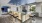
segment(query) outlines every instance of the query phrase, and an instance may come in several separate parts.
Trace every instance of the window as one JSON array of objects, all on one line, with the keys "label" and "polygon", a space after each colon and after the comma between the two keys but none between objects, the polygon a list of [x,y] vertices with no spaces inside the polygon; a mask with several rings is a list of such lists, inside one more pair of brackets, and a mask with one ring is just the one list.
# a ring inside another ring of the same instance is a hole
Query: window
[{"label": "window", "polygon": [[8,8],[10,8],[8,6],[4,6],[1,8],[2,12],[8,12]]},{"label": "window", "polygon": [[1,8],[2,12],[4,12],[4,8]]}]

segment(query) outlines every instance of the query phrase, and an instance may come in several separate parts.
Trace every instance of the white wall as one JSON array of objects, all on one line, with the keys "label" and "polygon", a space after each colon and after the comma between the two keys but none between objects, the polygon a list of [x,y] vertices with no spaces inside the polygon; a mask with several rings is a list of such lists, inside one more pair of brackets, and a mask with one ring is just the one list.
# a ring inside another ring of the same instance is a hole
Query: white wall
[{"label": "white wall", "polygon": [[41,13],[41,4],[36,4],[36,12],[37,12]]},{"label": "white wall", "polygon": [[36,4],[36,12],[40,13],[39,14],[39,17],[42,17],[41,10],[41,5],[42,3],[38,3],[40,4]]},{"label": "white wall", "polygon": [[37,2],[42,2],[42,0],[34,0]]},{"label": "white wall", "polygon": [[1,6],[6,5],[7,5],[7,3],[11,0],[1,0]]},{"label": "white wall", "polygon": [[[11,0],[1,0],[1,7],[4,6],[10,6],[11,7],[11,11],[17,11],[16,6],[17,5],[12,5],[7,3]],[[18,9],[19,9],[18,13],[19,11],[20,13],[22,8],[19,7]]]},{"label": "white wall", "polygon": [[[16,5],[12,5],[7,3],[11,0],[1,0],[0,3],[1,1],[1,5],[0,9],[1,9],[2,6],[10,6],[11,7],[11,11],[16,11]],[[2,11],[0,10],[0,16],[2,13]]]}]

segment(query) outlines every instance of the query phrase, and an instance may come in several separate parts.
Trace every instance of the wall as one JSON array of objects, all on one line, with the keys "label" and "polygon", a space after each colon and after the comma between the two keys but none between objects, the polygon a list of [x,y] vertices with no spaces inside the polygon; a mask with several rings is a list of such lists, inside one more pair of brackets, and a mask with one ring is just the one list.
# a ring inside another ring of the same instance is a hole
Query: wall
[{"label": "wall", "polygon": [[34,0],[37,2],[42,2],[42,0]]},{"label": "wall", "polygon": [[42,17],[41,12],[41,7],[42,3],[38,3],[40,4],[36,4],[36,12],[40,13],[39,14],[39,17]]},{"label": "wall", "polygon": [[1,7],[4,6],[10,6],[11,7],[11,11],[16,11],[16,5],[12,5],[7,3],[11,0],[1,0]]}]

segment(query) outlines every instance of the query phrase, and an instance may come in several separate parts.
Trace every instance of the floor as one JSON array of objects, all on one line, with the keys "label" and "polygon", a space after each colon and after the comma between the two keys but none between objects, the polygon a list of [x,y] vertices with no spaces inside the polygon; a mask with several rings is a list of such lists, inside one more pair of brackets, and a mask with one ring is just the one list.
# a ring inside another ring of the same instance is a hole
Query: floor
[{"label": "floor", "polygon": [[36,20],[33,22],[38,23],[42,23],[42,16],[41,18],[39,17],[35,17],[34,19]]},{"label": "floor", "polygon": [[[1,16],[0,14],[0,23],[22,23],[16,19],[16,20],[15,22],[15,18],[12,17],[8,15],[4,16],[6,15]],[[34,17],[34,18],[27,20],[25,23],[42,23],[42,16],[41,18],[39,17]],[[31,22],[31,21],[32,21],[33,22]]]},{"label": "floor", "polygon": [[38,17],[33,17],[35,18],[32,18],[28,20],[25,22],[23,23],[42,23],[42,18]]},{"label": "floor", "polygon": [[0,15],[0,23],[22,23],[17,19],[16,19],[9,15]]}]

